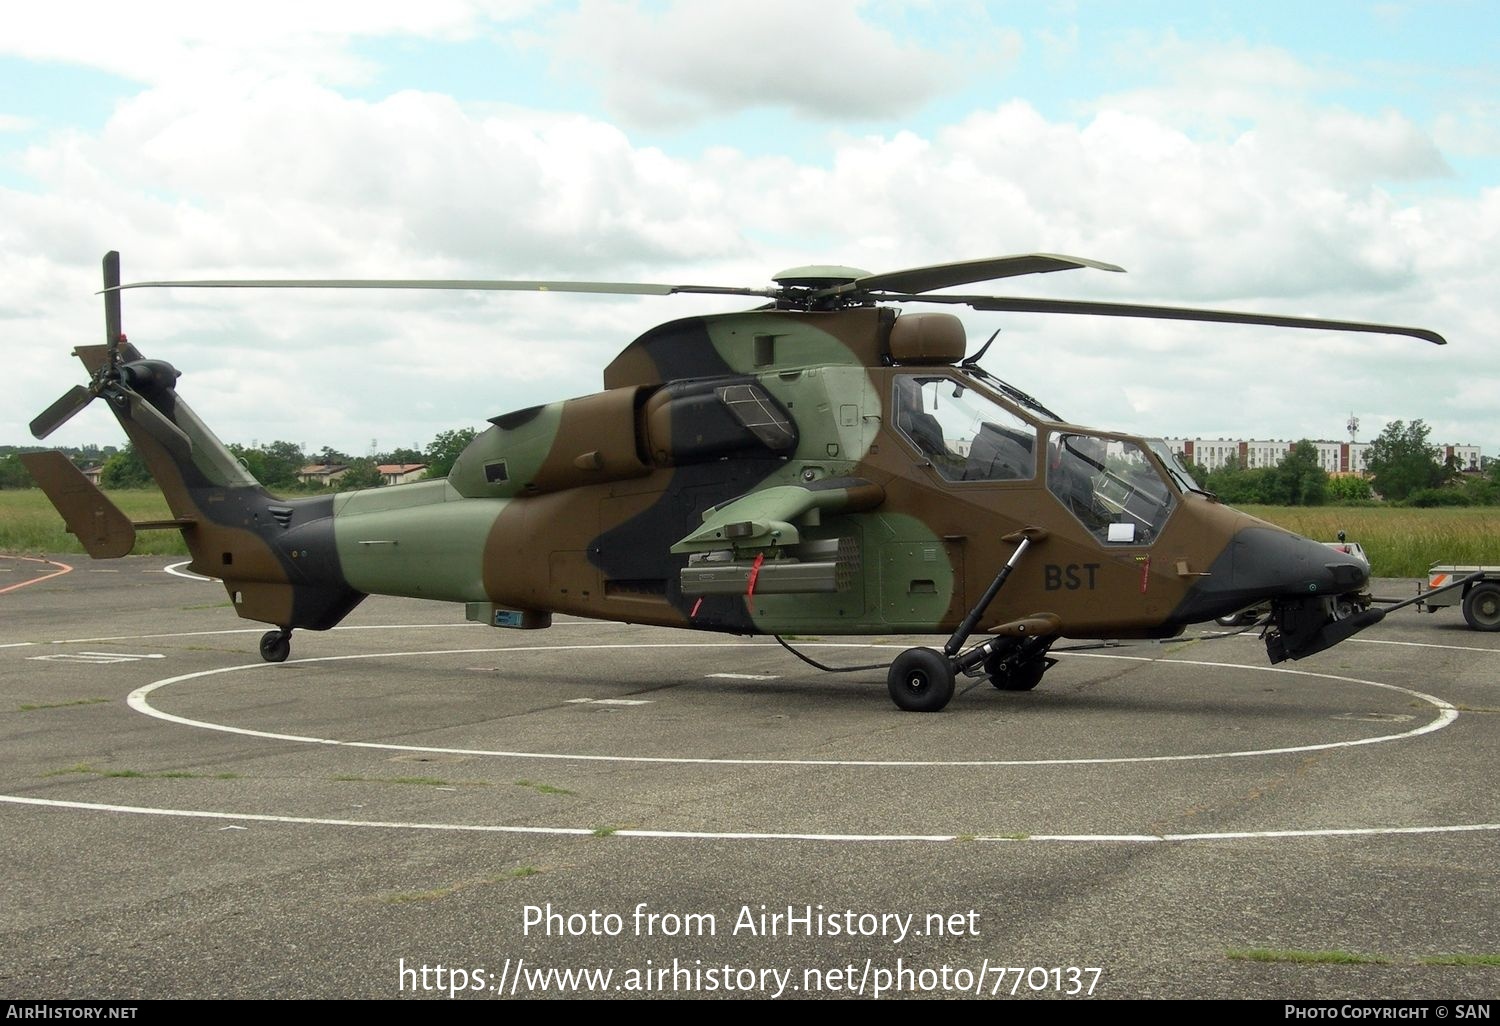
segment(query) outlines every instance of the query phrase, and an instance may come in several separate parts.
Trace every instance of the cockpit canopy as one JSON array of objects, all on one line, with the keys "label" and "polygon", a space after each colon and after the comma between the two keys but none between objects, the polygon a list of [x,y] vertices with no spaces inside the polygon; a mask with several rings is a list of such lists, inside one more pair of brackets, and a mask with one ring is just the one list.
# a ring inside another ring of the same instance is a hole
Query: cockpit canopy
[{"label": "cockpit canopy", "polygon": [[1149,545],[1158,537],[1182,493],[1199,489],[1162,443],[1098,434],[1034,419],[1018,406],[991,395],[961,371],[934,368],[930,373],[897,373],[892,391],[894,426],[925,458],[936,473],[950,483],[1034,481],[1039,467],[1038,453],[1045,452],[1045,484],[1053,496],[1102,544],[1128,546]]}]

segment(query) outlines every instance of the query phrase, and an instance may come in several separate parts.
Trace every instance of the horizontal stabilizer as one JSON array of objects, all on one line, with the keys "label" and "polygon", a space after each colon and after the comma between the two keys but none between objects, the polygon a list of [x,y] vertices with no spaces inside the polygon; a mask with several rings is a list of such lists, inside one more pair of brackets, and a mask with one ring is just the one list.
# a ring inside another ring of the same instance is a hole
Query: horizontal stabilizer
[{"label": "horizontal stabilizer", "polygon": [[67,457],[56,451],[22,453],[19,458],[64,519],[67,530],[76,536],[92,559],[118,558],[131,553],[135,539],[135,528],[129,518],[79,471]]},{"label": "horizontal stabilizer", "polygon": [[78,538],[88,555],[97,560],[124,557],[132,551],[137,529],[177,529],[193,525],[193,520],[173,519],[134,523],[59,451],[20,453],[20,460],[64,519],[67,530]]}]

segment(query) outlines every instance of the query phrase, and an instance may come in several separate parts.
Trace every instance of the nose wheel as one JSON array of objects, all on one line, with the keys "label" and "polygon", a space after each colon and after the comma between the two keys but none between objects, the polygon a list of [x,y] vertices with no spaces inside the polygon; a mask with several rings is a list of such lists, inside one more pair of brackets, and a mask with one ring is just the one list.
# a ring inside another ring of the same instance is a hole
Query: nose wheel
[{"label": "nose wheel", "polygon": [[276,663],[285,661],[288,657],[290,651],[291,629],[280,629],[265,633],[261,638],[259,644],[260,655],[265,661]]},{"label": "nose wheel", "polygon": [[901,710],[917,712],[937,712],[948,704],[954,693],[955,675],[953,665],[944,654],[928,648],[914,648],[902,652],[891,664],[888,673],[888,690],[893,701]]}]

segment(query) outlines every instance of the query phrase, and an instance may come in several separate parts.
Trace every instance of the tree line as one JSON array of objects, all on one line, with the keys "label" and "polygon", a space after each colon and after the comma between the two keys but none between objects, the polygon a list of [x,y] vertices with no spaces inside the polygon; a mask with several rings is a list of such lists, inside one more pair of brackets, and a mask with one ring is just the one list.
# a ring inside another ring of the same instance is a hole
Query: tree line
[{"label": "tree line", "polygon": [[[400,448],[357,459],[328,446],[310,454],[295,443],[278,441],[253,447],[232,443],[226,446],[260,483],[277,492],[322,491],[321,484],[303,482],[298,478],[303,468],[312,465],[346,465],[349,469],[334,485],[341,490],[378,487],[386,482],[377,467],[384,464],[426,464],[426,478],[445,478],[459,455],[476,434],[475,429],[464,428],[440,432],[423,450]],[[148,472],[131,444],[123,448],[90,446],[62,450],[79,468],[102,465],[100,486],[110,489],[145,488],[153,484]],[[34,483],[18,457],[23,453],[44,448],[4,446],[0,448],[0,489],[34,487]]]},{"label": "tree line", "polygon": [[1201,486],[1231,505],[1263,504],[1280,506],[1355,505],[1383,503],[1419,507],[1480,505],[1500,505],[1500,460],[1488,459],[1482,474],[1466,473],[1441,457],[1441,449],[1428,441],[1430,430],[1421,419],[1410,422],[1394,421],[1371,443],[1364,460],[1367,476],[1330,476],[1319,466],[1316,447],[1308,440],[1298,441],[1277,466],[1249,470],[1232,458],[1212,472],[1195,465],[1189,468]]},{"label": "tree line", "polygon": [[[1199,465],[1188,467],[1200,485],[1230,505],[1314,506],[1328,504],[1358,505],[1378,501],[1411,506],[1500,505],[1500,460],[1486,458],[1484,472],[1476,476],[1439,460],[1440,449],[1428,441],[1430,430],[1422,420],[1390,422],[1366,452],[1365,466],[1370,477],[1330,476],[1318,465],[1317,450],[1309,440],[1298,441],[1277,466],[1249,469],[1232,459],[1210,473]],[[353,458],[328,446],[310,454],[294,443],[279,441],[254,447],[232,444],[228,447],[262,485],[279,492],[318,491],[323,486],[298,480],[303,467],[315,464],[341,464],[350,468],[334,486],[344,490],[382,486],[380,464],[427,464],[426,478],[443,478],[477,431],[464,428],[440,432],[422,449],[398,448],[366,458]],[[86,446],[62,450],[81,467],[103,464],[101,483],[106,488],[150,487],[150,476],[132,448]],[[0,488],[26,488],[34,485],[17,456],[42,447],[0,446]]]}]

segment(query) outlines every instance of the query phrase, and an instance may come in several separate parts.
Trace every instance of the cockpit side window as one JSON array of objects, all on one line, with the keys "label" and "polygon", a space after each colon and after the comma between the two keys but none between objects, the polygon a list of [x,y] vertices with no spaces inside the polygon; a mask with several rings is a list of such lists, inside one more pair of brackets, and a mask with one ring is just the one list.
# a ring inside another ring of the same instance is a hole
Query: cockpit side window
[{"label": "cockpit side window", "polygon": [[949,481],[997,481],[1033,479],[1036,469],[1036,430],[1032,425],[963,382],[944,376],[901,375],[895,379],[895,423],[899,431],[924,455],[938,473]]},{"label": "cockpit side window", "polygon": [[1107,544],[1135,546],[1152,544],[1161,532],[1177,501],[1153,462],[1135,442],[1062,431],[1049,439],[1047,481],[1048,489],[1098,540]]}]

